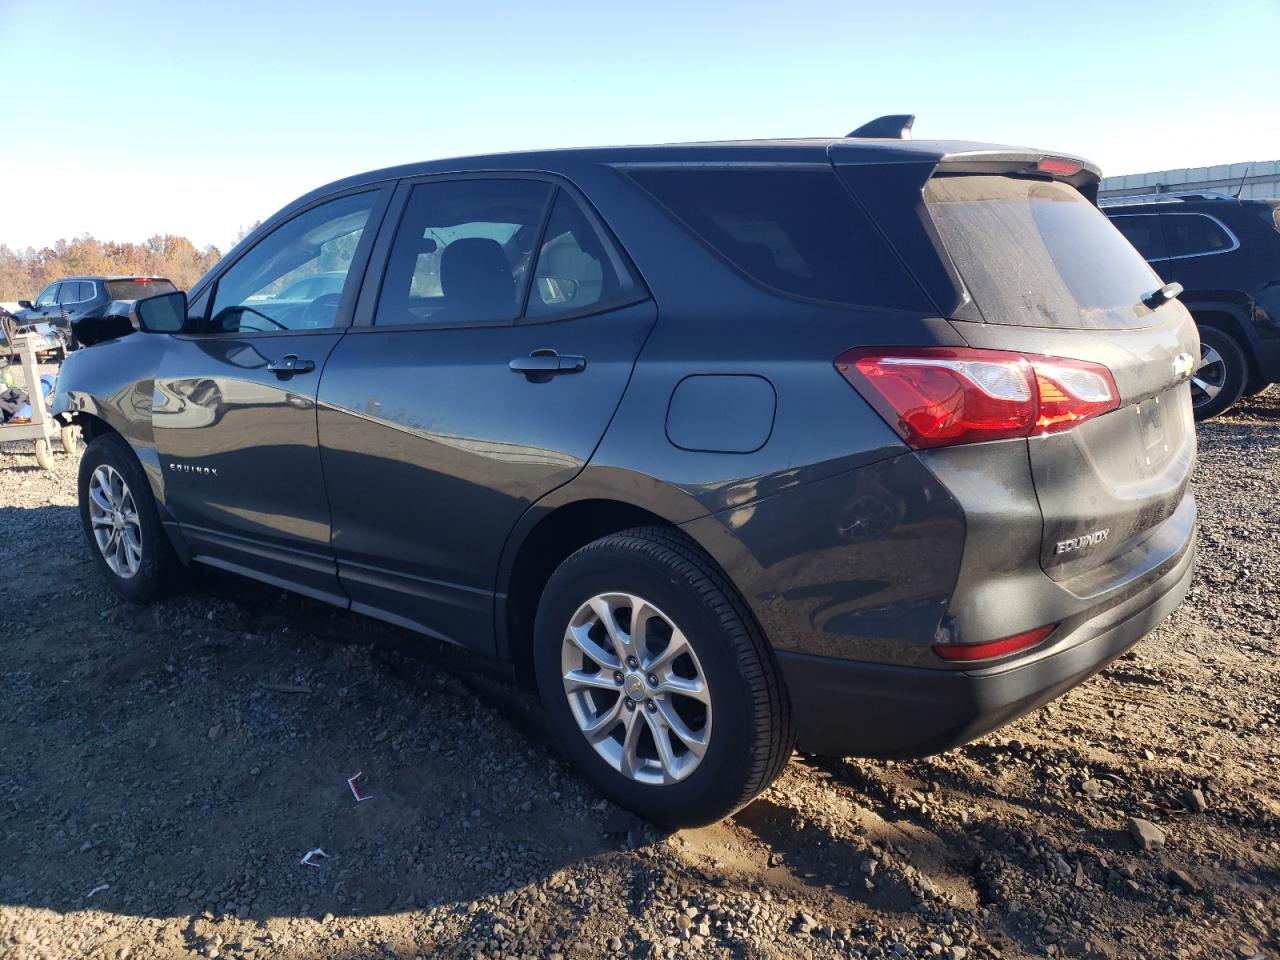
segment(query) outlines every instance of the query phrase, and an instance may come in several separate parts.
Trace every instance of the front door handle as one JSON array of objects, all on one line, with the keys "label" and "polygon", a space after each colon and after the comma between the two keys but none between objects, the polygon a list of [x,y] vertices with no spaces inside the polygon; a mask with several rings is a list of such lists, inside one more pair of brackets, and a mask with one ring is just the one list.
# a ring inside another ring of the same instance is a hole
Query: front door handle
[{"label": "front door handle", "polygon": [[513,372],[522,373],[533,382],[542,382],[554,376],[582,372],[586,367],[586,358],[579,356],[559,355],[555,350],[544,348],[533,351],[529,356],[512,359],[508,366]]},{"label": "front door handle", "polygon": [[288,354],[279,360],[270,362],[267,367],[267,371],[276,373],[281,379],[295,374],[309,372],[315,370],[315,361],[308,359],[300,359],[296,354]]}]

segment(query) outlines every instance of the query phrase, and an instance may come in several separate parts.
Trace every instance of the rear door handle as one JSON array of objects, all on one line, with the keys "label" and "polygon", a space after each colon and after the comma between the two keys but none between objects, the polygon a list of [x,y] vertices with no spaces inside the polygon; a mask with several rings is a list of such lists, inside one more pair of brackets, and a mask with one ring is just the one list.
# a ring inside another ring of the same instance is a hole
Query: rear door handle
[{"label": "rear door handle", "polygon": [[297,355],[289,354],[280,359],[268,364],[267,371],[275,373],[282,378],[295,374],[309,372],[315,370],[315,361],[308,359],[300,359]]},{"label": "rear door handle", "polygon": [[544,381],[554,376],[582,372],[586,367],[586,358],[579,356],[559,355],[555,350],[543,348],[532,352],[529,356],[512,359],[508,367],[514,372],[521,373],[533,381]]}]

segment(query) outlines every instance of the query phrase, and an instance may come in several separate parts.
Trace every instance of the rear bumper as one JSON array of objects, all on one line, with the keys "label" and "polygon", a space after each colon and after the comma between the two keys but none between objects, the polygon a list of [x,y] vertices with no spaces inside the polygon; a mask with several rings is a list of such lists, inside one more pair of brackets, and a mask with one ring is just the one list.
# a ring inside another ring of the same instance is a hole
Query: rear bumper
[{"label": "rear bumper", "polygon": [[984,669],[964,670],[893,666],[778,651],[778,658],[788,685],[800,750],[826,755],[901,758],[927,756],[973,740],[1046,703],[1099,671],[1147,634],[1182,601],[1194,573],[1194,541],[1189,539],[1177,560],[1133,596],[1099,614],[1064,626],[1068,629],[1046,649]]}]

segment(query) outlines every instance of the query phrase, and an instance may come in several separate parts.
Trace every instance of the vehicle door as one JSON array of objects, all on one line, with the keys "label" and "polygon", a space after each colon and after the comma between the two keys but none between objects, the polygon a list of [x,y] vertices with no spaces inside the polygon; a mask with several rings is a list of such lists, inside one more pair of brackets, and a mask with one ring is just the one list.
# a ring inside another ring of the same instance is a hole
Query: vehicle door
[{"label": "vehicle door", "polygon": [[58,303],[58,299],[62,283],[53,283],[44,289],[33,304],[31,309],[21,318],[23,323],[44,322],[49,322],[61,316],[61,309]]},{"label": "vehicle door", "polygon": [[58,296],[58,315],[47,318],[51,322],[55,322],[58,327],[64,330],[69,329],[71,322],[77,318],[82,310],[84,305],[92,296],[93,283],[86,281],[63,281],[60,285]]},{"label": "vehicle door", "polygon": [[[153,404],[154,435],[165,483],[165,501],[197,559],[345,605],[330,548],[330,515],[321,479],[316,428],[316,392],[323,366],[349,321],[377,225],[391,190],[364,189],[319,201],[294,214],[259,238],[221,272],[209,292],[201,294],[183,333],[172,338],[156,377]],[[340,292],[309,299],[277,296],[302,278],[320,271],[338,271],[345,277]]]},{"label": "vehicle door", "polygon": [[403,183],[373,259],[381,268],[380,286],[371,269],[352,329],[337,346],[324,372],[319,392],[319,430],[325,482],[333,512],[333,543],[341,582],[355,608],[485,652],[493,651],[494,590],[499,556],[510,530],[532,502],[573,478],[589,459],[620,401],[637,355],[655,319],[655,308],[613,238],[573,188],[546,178],[492,176],[426,180]]}]

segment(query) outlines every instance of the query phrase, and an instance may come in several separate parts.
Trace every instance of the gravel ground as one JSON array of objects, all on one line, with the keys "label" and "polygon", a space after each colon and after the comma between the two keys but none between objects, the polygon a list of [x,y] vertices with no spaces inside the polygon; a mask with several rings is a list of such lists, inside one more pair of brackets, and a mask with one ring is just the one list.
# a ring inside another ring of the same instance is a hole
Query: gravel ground
[{"label": "gravel ground", "polygon": [[[1195,484],[1201,511],[1199,575],[1187,603],[1129,655],[1053,704],[976,743],[923,762],[891,763],[797,757],[772,790],[736,816],[711,828],[662,834],[596,796],[549,747],[536,701],[495,668],[381,624],[213,571],[196,571],[189,593],[145,609],[119,603],[102,587],[77,527],[74,456],[61,456],[52,474],[36,470],[30,444],[0,444],[0,559],[6,615],[0,637],[0,957],[708,957],[1173,958],[1280,957],[1280,686],[1277,579],[1280,574],[1280,397],[1269,396],[1203,427]],[[345,781],[359,770],[371,799],[357,804]]]}]

